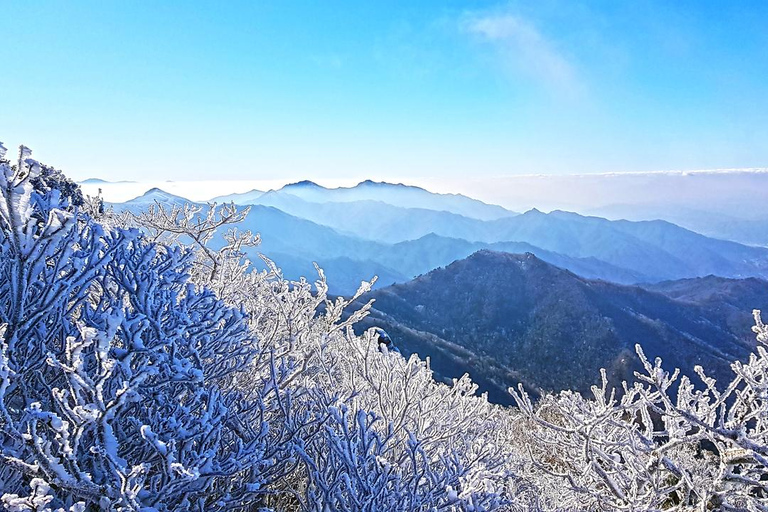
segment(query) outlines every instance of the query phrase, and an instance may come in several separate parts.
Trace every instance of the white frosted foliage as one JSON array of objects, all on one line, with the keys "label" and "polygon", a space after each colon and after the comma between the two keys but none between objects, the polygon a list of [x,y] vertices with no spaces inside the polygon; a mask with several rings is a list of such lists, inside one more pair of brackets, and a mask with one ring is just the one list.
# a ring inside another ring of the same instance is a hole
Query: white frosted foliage
[{"label": "white frosted foliage", "polygon": [[91,200],[78,207],[58,189],[32,184],[41,168],[26,147],[12,166],[0,144],[0,490],[2,507],[11,511],[82,512],[86,510],[157,511],[388,511],[595,510],[768,510],[768,327],[755,312],[756,349],[748,361],[733,363],[733,381],[718,384],[699,367],[695,376],[684,376],[637,352],[646,370],[618,392],[609,388],[605,376],[589,398],[569,391],[532,399],[523,389],[511,390],[519,408],[504,408],[488,402],[467,375],[448,385],[435,381],[428,361],[381,347],[376,330],[355,334],[354,327],[372,305],[349,311],[373,283],[363,283],[354,298],[331,298],[321,268],[316,282],[285,280],[276,264],[265,257],[266,271],[255,271],[242,250],[259,243],[259,236],[236,228],[247,212],[228,205],[152,207],[140,214],[115,215]]}]

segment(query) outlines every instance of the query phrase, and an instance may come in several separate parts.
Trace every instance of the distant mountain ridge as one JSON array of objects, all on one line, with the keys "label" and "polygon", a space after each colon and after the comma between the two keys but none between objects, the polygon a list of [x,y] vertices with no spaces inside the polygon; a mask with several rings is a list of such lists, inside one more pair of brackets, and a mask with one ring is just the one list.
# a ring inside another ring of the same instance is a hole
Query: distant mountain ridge
[{"label": "distant mountain ridge", "polygon": [[103,184],[126,183],[136,183],[135,181],[127,180],[114,181],[110,181],[99,178],[88,178],[77,183],[80,184]]},{"label": "distant mountain ridge", "polygon": [[[428,191],[420,187],[367,180],[351,187],[327,188],[308,180],[288,184],[276,191],[268,191],[283,194],[289,194],[311,203],[346,203],[360,201],[376,201],[403,208],[419,208],[449,212],[471,218],[482,220],[493,220],[516,214],[497,205],[493,205],[459,194],[440,194]],[[242,196],[233,195],[213,198],[217,200],[230,196],[236,204],[253,204],[249,202],[260,198],[255,195],[247,194]]]},{"label": "distant mountain ridge", "polygon": [[675,205],[651,204],[615,204],[593,209],[588,214],[611,219],[624,219],[632,221],[663,219],[709,237],[733,241],[744,244],[764,247],[768,246],[768,214],[764,213],[745,218],[720,212],[714,212]]},{"label": "distant mountain ridge", "polygon": [[748,247],[732,242],[708,238],[665,221],[646,221],[642,222],[612,221],[596,217],[588,217],[569,212],[556,211],[546,214],[534,209],[519,216],[493,222],[495,240],[524,241],[543,249],[575,257],[593,257],[614,265],[645,275],[650,280],[656,281],[714,274],[726,277],[768,276],[768,251],[763,248]]},{"label": "distant mountain ridge", "polygon": [[[733,241],[744,244],[768,247],[768,204],[765,200],[765,191],[768,186],[768,169],[723,169],[703,171],[633,172],[593,173],[566,175],[533,174],[501,176],[476,180],[457,190],[468,196],[479,195],[487,202],[501,204],[509,210],[520,212],[536,207],[544,211],[562,210],[603,217],[613,220],[624,218],[633,221],[662,219],[710,237]],[[298,195],[320,191],[324,197],[312,202],[346,202],[359,199],[381,200],[383,194],[368,179],[356,188],[374,196],[349,198],[348,190],[332,191],[307,180],[283,192],[293,190]],[[103,188],[105,197],[111,200],[123,201],[129,198],[128,190],[137,194],[143,192],[137,184],[121,186],[117,183],[83,180],[83,192],[94,196],[98,188]],[[267,191],[276,182],[245,179],[228,187],[217,186],[211,189],[227,192],[209,192],[209,196],[225,194],[240,204],[245,204],[254,198],[237,198],[241,193],[254,188]],[[169,185],[181,195],[192,195],[199,200],[210,198],[196,195],[205,190],[189,191],[195,182],[182,182]],[[467,211],[454,211],[449,208],[453,213],[488,221],[507,213],[491,211],[491,216],[475,215]],[[424,202],[415,204],[411,203],[396,206],[446,210]],[[164,189],[160,180],[152,182]],[[394,190],[399,186],[388,184]],[[328,198],[328,193],[337,195]]]},{"label": "distant mountain ridge", "polygon": [[[433,370],[445,380],[469,373],[498,403],[511,403],[506,388],[522,382],[531,389],[555,391],[572,388],[587,393],[591,385],[598,382],[600,368],[606,368],[612,384],[631,379],[639,364],[633,345],[640,343],[649,357],[662,357],[667,368],[679,367],[692,376],[694,365],[701,364],[718,380],[730,374],[730,361],[746,357],[755,345],[747,318],[733,319],[732,310],[723,307],[728,301],[679,300],[658,291],[586,279],[549,264],[530,254],[498,253],[484,250],[404,284],[399,284],[373,292],[374,307],[360,328],[376,326],[385,328],[401,351],[431,357]],[[740,281],[718,278],[721,286],[746,286],[749,290],[768,289],[768,282],[757,280]],[[760,298],[750,295],[751,308],[768,306],[768,292]],[[662,289],[691,288],[698,280],[665,285]]]},{"label": "distant mountain ridge", "polygon": [[[313,278],[312,260],[334,269],[328,276],[334,293],[352,294],[361,280],[380,275],[379,286],[402,282],[465,257],[480,249],[510,252],[532,252],[544,260],[584,276],[629,284],[714,275],[726,277],[768,277],[768,250],[705,237],[663,221],[633,222],[608,220],[559,211],[546,214],[534,209],[523,214],[489,221],[473,219],[444,211],[404,208],[367,200],[344,203],[311,203],[291,194],[271,190],[259,198],[265,205],[254,204],[242,227],[262,234],[263,246],[250,250],[252,259],[261,251],[281,263],[275,255],[285,255],[286,276]],[[140,210],[157,201],[169,206],[186,202],[184,198],[155,189],[114,208]],[[355,261],[346,270],[340,261]],[[314,188],[314,183],[300,186]]]},{"label": "distant mountain ridge", "polygon": [[408,240],[415,240],[431,233],[453,238],[473,239],[475,234],[485,229],[485,221],[451,212],[446,209],[434,210],[423,208],[408,208],[394,205],[378,200],[365,199],[345,202],[311,202],[292,194],[281,191],[268,191],[257,197],[251,196],[246,199],[240,198],[235,204],[272,206],[292,215],[334,228],[340,232],[371,240],[389,243],[395,243]]},{"label": "distant mountain ridge", "polygon": [[241,193],[234,193],[222,196],[218,196],[210,199],[211,202],[222,203],[229,203],[231,202],[237,205],[246,205],[257,204],[256,201],[266,193],[256,189],[254,189],[247,192]]}]

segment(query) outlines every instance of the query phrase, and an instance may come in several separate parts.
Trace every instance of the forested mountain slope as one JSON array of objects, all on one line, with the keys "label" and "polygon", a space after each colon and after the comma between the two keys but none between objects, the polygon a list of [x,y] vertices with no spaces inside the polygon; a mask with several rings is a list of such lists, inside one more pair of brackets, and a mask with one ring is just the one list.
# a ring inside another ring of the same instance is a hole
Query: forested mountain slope
[{"label": "forested mountain slope", "polygon": [[[586,279],[547,263],[529,253],[523,255],[480,251],[467,258],[406,283],[375,291],[373,311],[362,325],[384,327],[402,352],[432,357],[433,370],[447,379],[467,372],[490,392],[492,399],[502,403],[511,401],[505,390],[520,381],[532,388],[553,391],[568,389],[587,391],[597,381],[600,368],[606,368],[611,384],[633,379],[633,372],[640,369],[633,345],[640,343],[648,353],[657,355],[670,365],[691,373],[695,365],[704,365],[715,377],[730,374],[729,361],[744,358],[754,347],[749,321],[744,315],[734,319],[730,303],[715,299],[708,301],[684,301],[637,287]],[[751,295],[736,304],[744,310],[768,306],[768,291],[761,296]]]}]

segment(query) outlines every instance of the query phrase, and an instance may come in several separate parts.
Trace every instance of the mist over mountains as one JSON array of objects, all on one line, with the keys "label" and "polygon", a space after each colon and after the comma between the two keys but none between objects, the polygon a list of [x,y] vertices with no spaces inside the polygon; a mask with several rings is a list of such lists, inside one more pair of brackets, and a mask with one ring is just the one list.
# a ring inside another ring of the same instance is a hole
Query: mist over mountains
[{"label": "mist over mountains", "polygon": [[[693,171],[627,172],[602,174],[552,175],[527,174],[489,178],[462,177],[441,179],[415,178],[411,181],[421,187],[393,185],[366,180],[354,186],[328,188],[306,180],[285,186],[272,181],[243,180],[235,182],[200,181],[196,182],[155,182],[148,184],[125,182],[109,182],[91,179],[80,183],[85,192],[93,196],[101,189],[107,201],[122,202],[142,194],[153,186],[196,201],[205,201],[214,197],[239,204],[267,204],[301,217],[299,211],[289,211],[287,205],[270,202],[290,199],[286,194],[313,204],[377,201],[400,207],[442,210],[481,220],[491,220],[508,216],[512,212],[524,212],[534,208],[544,211],[561,210],[602,217],[612,220],[665,220],[704,235],[751,245],[768,246],[768,206],[764,198],[768,183],[768,168]],[[453,194],[429,194],[424,191],[461,191],[465,196]],[[481,205],[466,196],[479,198],[486,202],[504,206]],[[278,197],[263,196],[275,191]],[[453,201],[448,207],[445,200],[452,197]]]},{"label": "mist over mountains", "polygon": [[752,245],[768,246],[768,205],[764,199],[768,184],[768,168],[691,171],[635,172],[605,174],[512,176],[497,180],[499,193],[492,195],[493,200],[504,200],[504,204],[521,211],[534,207],[546,210],[560,209],[617,220],[622,219],[638,221],[662,219],[705,235]]},{"label": "mist over mountains", "polygon": [[[215,199],[234,202],[251,208],[242,228],[262,233],[262,246],[247,250],[254,261],[260,252],[279,262],[287,277],[315,276],[313,261],[326,270],[333,293],[352,294],[361,281],[378,275],[378,287],[403,282],[484,249],[513,253],[529,252],[548,262],[583,276],[626,284],[646,283],[711,275],[733,278],[768,277],[768,249],[707,237],[662,220],[634,222],[622,220],[615,221],[563,211],[544,213],[535,209],[519,214],[460,195],[435,194],[420,188],[365,181],[356,187],[329,189],[310,182],[301,182],[266,192],[255,191]],[[153,188],[141,197],[112,206],[117,209],[139,210],[157,201],[164,205],[183,204],[187,199]]]},{"label": "mist over mountains", "polygon": [[[484,187],[482,182],[469,179],[461,189],[470,195],[484,193],[482,197],[517,211],[524,211],[534,207],[547,211],[557,209],[597,215],[615,209],[630,220],[651,220],[659,218],[676,222],[665,216],[676,212],[705,212],[741,220],[765,220],[768,216],[768,206],[764,200],[765,191],[768,186],[768,169],[764,168],[641,172],[622,172],[598,174],[546,175],[532,174],[500,177],[494,180],[494,187]],[[681,224],[685,227],[696,230],[694,225]],[[695,224],[696,218],[690,218]]]}]

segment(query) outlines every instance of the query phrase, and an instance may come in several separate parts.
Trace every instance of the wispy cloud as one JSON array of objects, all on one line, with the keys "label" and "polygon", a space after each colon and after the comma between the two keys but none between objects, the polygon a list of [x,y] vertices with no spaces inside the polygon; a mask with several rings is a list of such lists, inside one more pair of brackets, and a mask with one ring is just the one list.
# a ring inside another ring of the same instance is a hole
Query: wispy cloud
[{"label": "wispy cloud", "polygon": [[546,36],[531,22],[519,16],[508,13],[499,13],[479,15],[475,13],[463,15],[460,22],[460,27],[462,31],[494,46],[500,57],[504,66],[517,73],[523,73],[553,88],[571,93],[578,92],[582,87],[575,66],[558,49],[554,41]]}]

